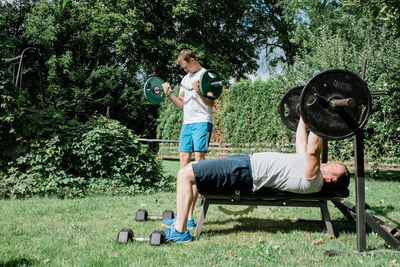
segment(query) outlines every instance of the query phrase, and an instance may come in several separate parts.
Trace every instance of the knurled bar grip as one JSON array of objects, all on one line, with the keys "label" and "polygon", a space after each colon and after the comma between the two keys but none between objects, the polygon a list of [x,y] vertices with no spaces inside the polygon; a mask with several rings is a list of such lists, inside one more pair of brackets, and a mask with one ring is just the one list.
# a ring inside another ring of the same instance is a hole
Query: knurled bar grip
[{"label": "knurled bar grip", "polygon": [[329,101],[331,107],[334,108],[340,108],[344,107],[351,108],[355,107],[356,103],[357,102],[353,99],[355,98],[346,98],[344,99],[337,99]]}]

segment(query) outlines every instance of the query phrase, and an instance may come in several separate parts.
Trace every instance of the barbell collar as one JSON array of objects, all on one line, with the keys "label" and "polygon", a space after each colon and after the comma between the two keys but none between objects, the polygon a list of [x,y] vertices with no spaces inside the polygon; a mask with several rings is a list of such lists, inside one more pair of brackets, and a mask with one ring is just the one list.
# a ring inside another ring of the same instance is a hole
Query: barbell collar
[{"label": "barbell collar", "polygon": [[210,86],[215,86],[222,85],[223,82],[221,81],[215,81],[217,82],[212,82],[211,81]]}]

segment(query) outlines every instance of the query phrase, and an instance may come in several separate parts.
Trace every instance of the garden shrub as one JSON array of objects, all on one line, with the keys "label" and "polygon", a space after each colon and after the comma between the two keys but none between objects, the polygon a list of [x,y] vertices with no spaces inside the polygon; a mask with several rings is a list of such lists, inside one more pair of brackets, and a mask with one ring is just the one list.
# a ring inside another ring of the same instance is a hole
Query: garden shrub
[{"label": "garden shrub", "polygon": [[165,189],[167,181],[162,174],[162,168],[160,163],[155,157],[147,145],[141,144],[131,130],[112,120],[107,120],[103,117],[99,117],[92,122],[87,123],[89,130],[82,135],[79,141],[74,142],[72,146],[72,153],[77,159],[77,169],[78,175],[92,180],[92,184],[99,184],[104,185],[108,183],[109,190],[122,191],[130,193],[149,191],[156,189]]},{"label": "garden shrub", "polygon": [[11,197],[18,198],[39,195],[54,195],[61,198],[81,197],[93,193],[101,193],[112,194],[123,193],[132,194],[140,192],[147,192],[157,190],[167,190],[171,188],[169,177],[164,177],[161,164],[147,146],[138,142],[137,137],[130,130],[113,120],[108,120],[103,117],[96,117],[84,124],[76,122],[65,125],[60,133],[49,139],[36,141],[31,147],[31,151],[19,156],[10,165],[8,170],[0,180],[0,193],[2,197]]}]

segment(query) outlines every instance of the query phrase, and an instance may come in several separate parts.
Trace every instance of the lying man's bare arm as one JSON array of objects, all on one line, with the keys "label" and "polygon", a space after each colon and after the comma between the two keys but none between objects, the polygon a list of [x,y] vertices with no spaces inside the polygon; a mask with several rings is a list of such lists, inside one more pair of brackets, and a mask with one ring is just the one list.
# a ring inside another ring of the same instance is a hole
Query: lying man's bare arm
[{"label": "lying man's bare arm", "polygon": [[307,150],[307,137],[306,126],[302,118],[300,117],[299,123],[296,132],[296,154],[306,154]]},{"label": "lying man's bare arm", "polygon": [[306,156],[306,164],[305,173],[304,171],[305,178],[310,179],[314,178],[320,171],[320,156],[322,148],[322,139],[318,136],[312,132],[309,133],[308,140]]}]

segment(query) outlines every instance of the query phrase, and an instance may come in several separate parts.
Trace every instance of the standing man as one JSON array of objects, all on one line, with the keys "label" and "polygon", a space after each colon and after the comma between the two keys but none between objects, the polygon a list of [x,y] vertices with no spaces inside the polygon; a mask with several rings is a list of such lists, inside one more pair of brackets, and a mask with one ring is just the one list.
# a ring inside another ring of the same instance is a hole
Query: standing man
[{"label": "standing man", "polygon": [[[197,61],[194,52],[188,49],[184,49],[179,54],[177,58],[177,62],[187,74],[183,78],[181,82],[179,94],[177,97],[171,94],[171,85],[167,82],[162,85],[164,91],[167,97],[179,108],[184,110],[184,117],[180,135],[179,144],[180,167],[181,169],[190,163],[192,153],[194,152],[195,160],[197,161],[205,159],[205,152],[207,150],[212,131],[212,113],[214,104],[214,100],[209,100],[200,93],[199,82],[202,74],[206,71]],[[187,225],[189,229],[195,226],[193,218],[193,212],[198,195],[196,186],[193,186],[193,200],[189,209]],[[176,220],[163,220],[162,224],[168,227],[173,224]]]}]

